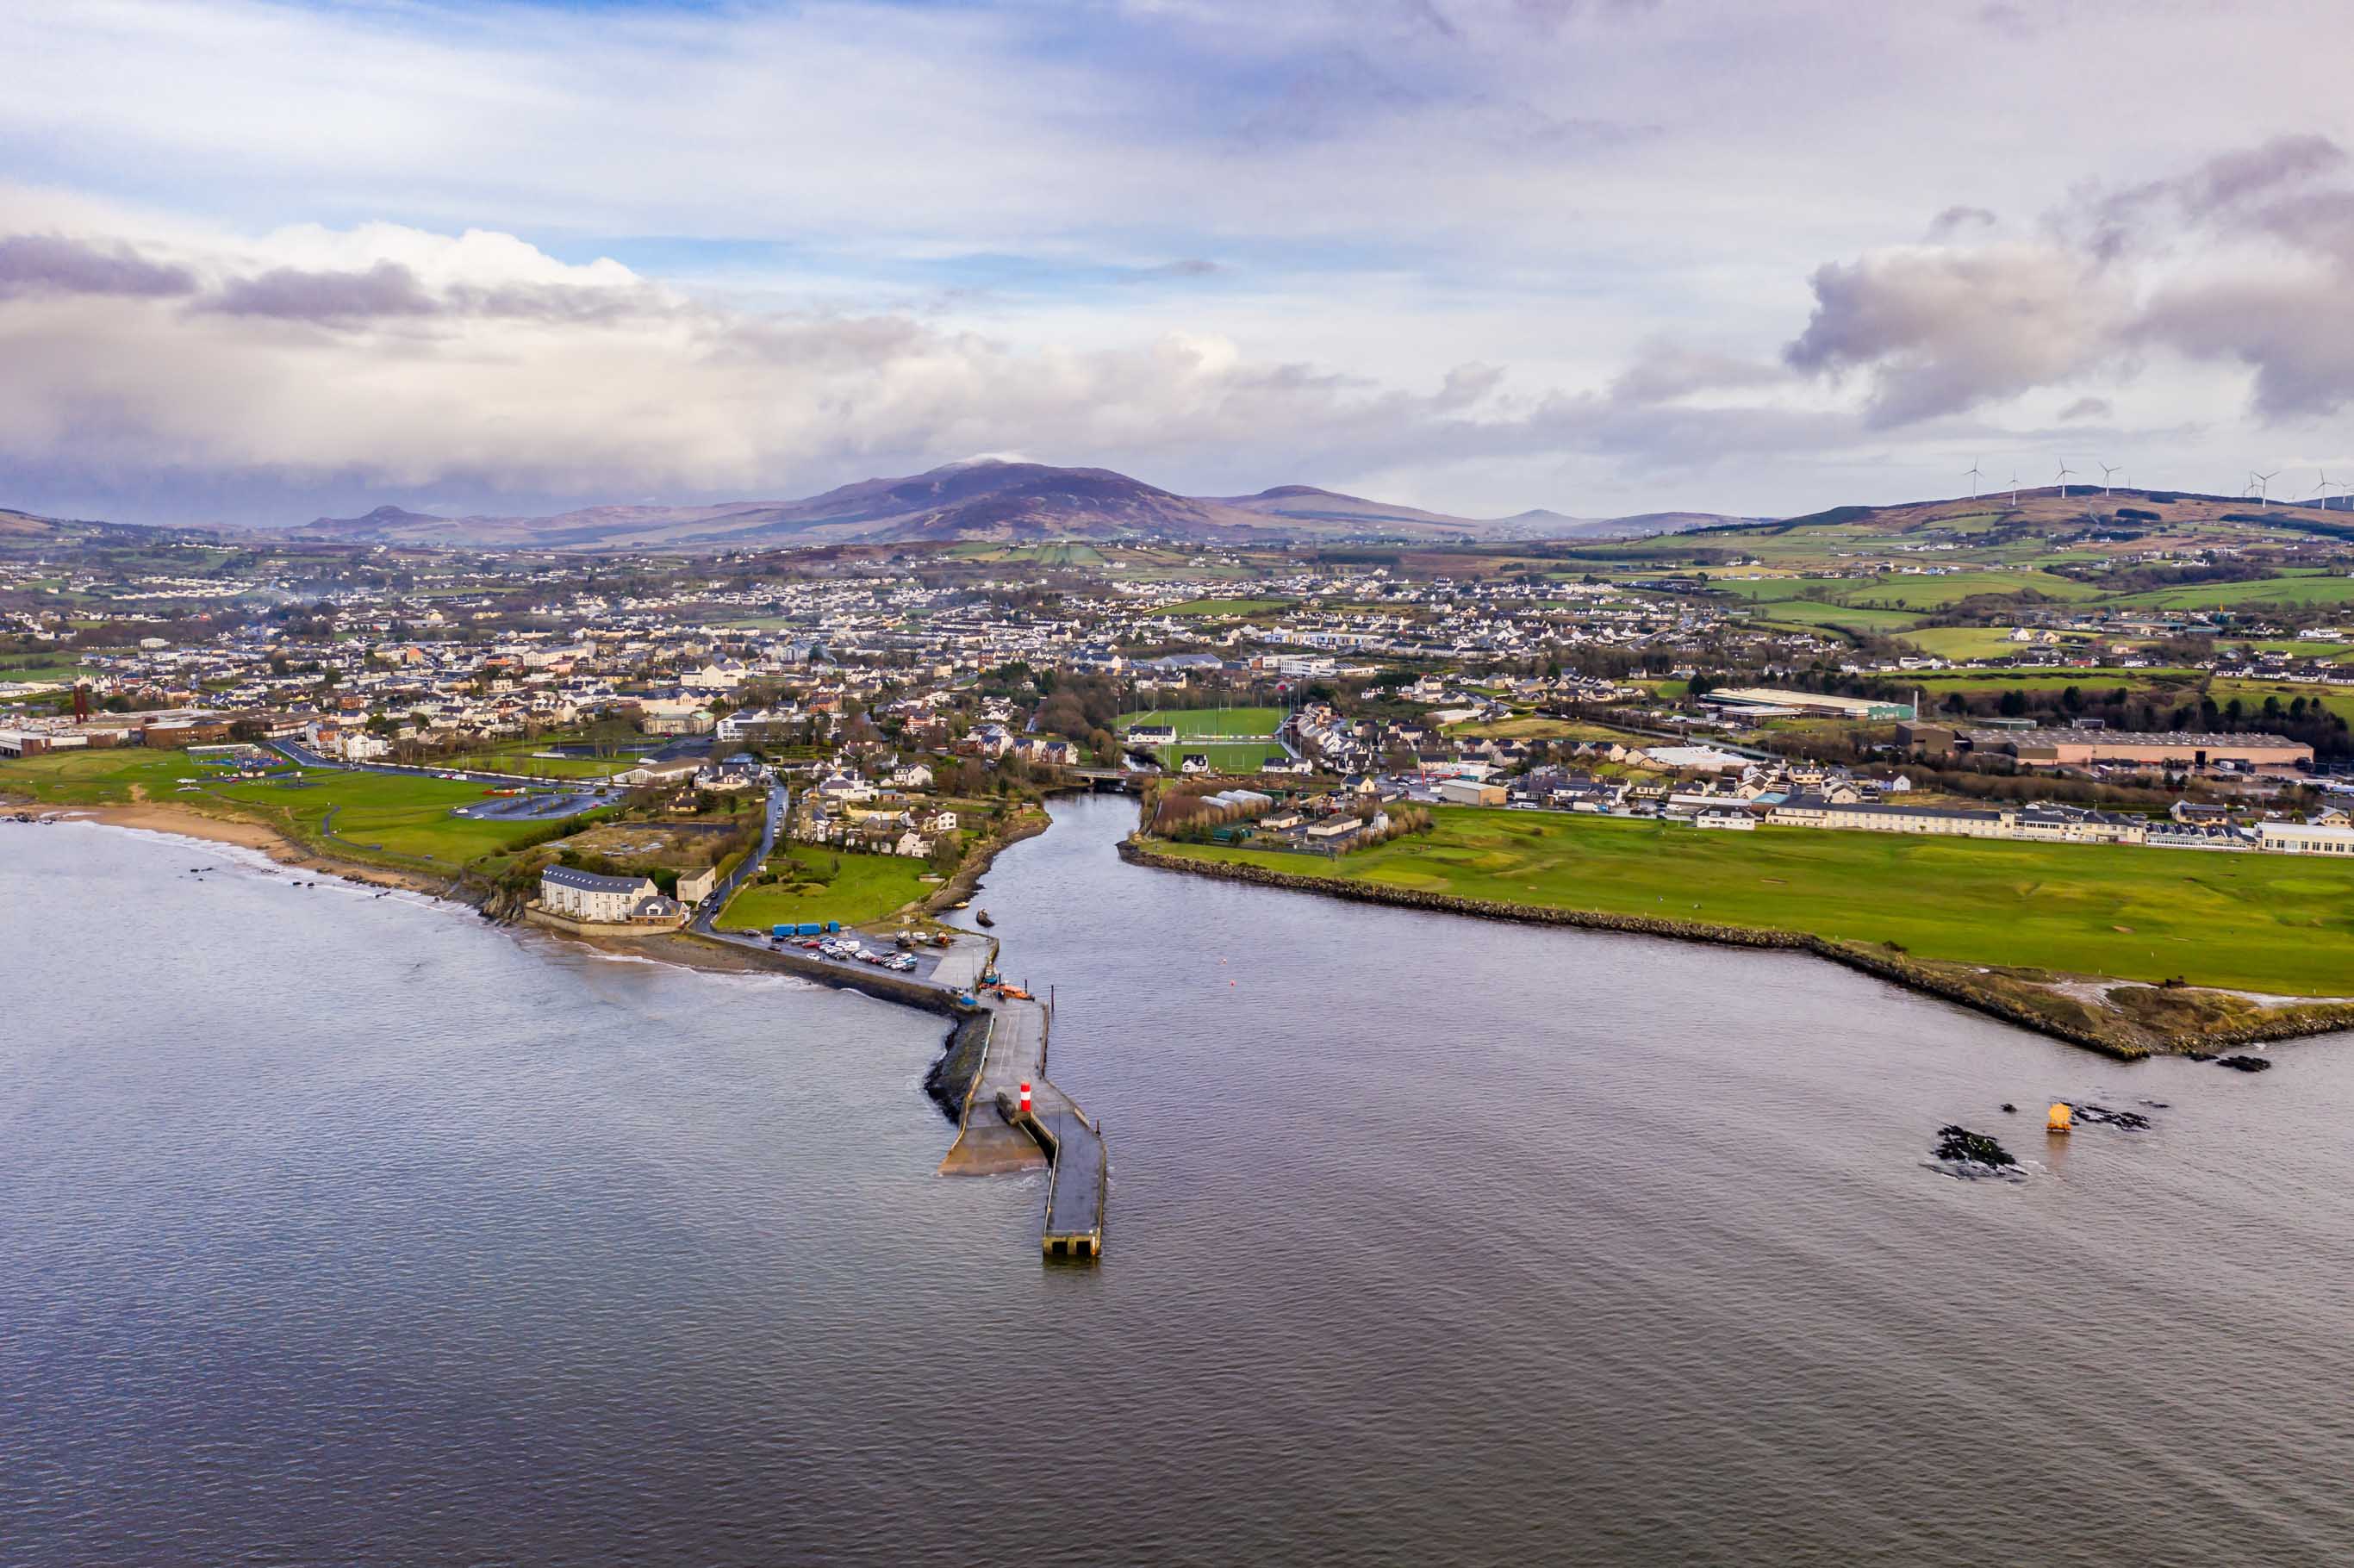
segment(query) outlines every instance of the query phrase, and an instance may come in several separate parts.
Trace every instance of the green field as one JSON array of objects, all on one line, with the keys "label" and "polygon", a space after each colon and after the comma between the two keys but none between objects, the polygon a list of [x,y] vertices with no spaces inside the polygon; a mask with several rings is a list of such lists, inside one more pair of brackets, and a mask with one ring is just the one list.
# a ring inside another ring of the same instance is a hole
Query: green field
[{"label": "green field", "polygon": [[1805,599],[1772,600],[1760,604],[1753,623],[1904,634],[1922,619],[1915,613],[1893,609],[1854,607]]},{"label": "green field", "polygon": [[[1951,660],[1993,659],[2024,652],[2031,645],[2010,641],[2011,627],[1933,627],[1901,632],[1902,640],[1928,654]],[[2086,639],[2062,637],[2060,645],[2064,648]]]},{"label": "green field", "polygon": [[794,891],[782,885],[748,886],[736,894],[718,918],[720,925],[765,930],[779,923],[837,920],[847,926],[869,924],[895,914],[902,906],[927,896],[933,885],[919,880],[930,870],[925,862],[902,857],[835,853],[807,845],[794,845],[771,855],[769,867],[781,870],[790,863],[818,869],[838,860],[841,866],[825,886]]},{"label": "green field", "polygon": [[[484,786],[408,776],[307,770],[292,780],[231,784],[209,791],[217,799],[239,802],[292,827],[299,837],[328,846],[333,852],[368,851],[451,868],[506,850],[523,839],[543,832],[550,824],[535,821],[481,821],[451,816],[453,807],[479,803],[487,798]],[[330,838],[327,812],[334,810]]]},{"label": "green field", "polygon": [[1135,723],[1173,724],[1180,738],[1229,736],[1272,736],[1283,718],[1283,710],[1272,707],[1235,707],[1168,710],[1157,709],[1121,714],[1115,722],[1115,727],[1123,733]]},{"label": "green field", "polygon": [[[182,753],[130,747],[51,755],[0,763],[0,789],[58,807],[150,802],[264,821],[328,853],[453,869],[480,857],[502,853],[546,827],[545,822],[479,821],[452,817],[451,808],[485,800],[484,787],[413,776],[312,770],[269,781],[224,783]],[[329,810],[334,810],[332,838],[326,830]]]},{"label": "green field", "polygon": [[2354,577],[2328,574],[2279,576],[2246,581],[2184,585],[2115,599],[2116,605],[2168,609],[2208,609],[2243,604],[2307,607],[2336,607],[2354,605]]},{"label": "green field", "polygon": [[1161,766],[1172,774],[1178,771],[1185,756],[1199,755],[1206,757],[1213,770],[1221,773],[1257,775],[1267,757],[1283,755],[1281,745],[1272,741],[1239,743],[1190,742],[1154,748]]},{"label": "green field", "polygon": [[1896,942],[1919,959],[2042,969],[2153,982],[2179,974],[2195,983],[2308,996],[2354,993],[2354,866],[2299,857],[1931,839],[1802,828],[1762,828],[1747,833],[1711,832],[1679,824],[1440,807],[1435,831],[1328,863],[1310,855],[1192,845],[1163,845],[1172,853],[1476,898],[1793,931],[1861,942]]}]

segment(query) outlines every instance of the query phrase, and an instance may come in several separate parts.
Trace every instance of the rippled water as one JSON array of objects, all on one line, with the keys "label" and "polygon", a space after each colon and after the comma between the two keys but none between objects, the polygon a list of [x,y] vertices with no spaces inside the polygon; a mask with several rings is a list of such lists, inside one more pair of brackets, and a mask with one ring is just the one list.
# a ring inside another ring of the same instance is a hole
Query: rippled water
[{"label": "rippled water", "polygon": [[[1093,1270],[1040,1265],[1037,1182],[935,1179],[948,1128],[917,1091],[938,1020],[783,979],[718,977],[601,958],[436,906],[233,865],[222,851],[92,827],[0,828],[0,1563],[1528,1562],[2251,1563],[2351,1558],[2354,1038],[2274,1046],[2275,1072],[2109,1063],[1810,960],[1358,907],[1123,866],[1124,800],[1067,802],[1054,831],[1009,853],[984,892],[1013,975],[1056,987],[1055,1077],[1105,1121],[1115,1163],[1108,1255]],[[1953,1181],[1921,1163],[1938,1125],[1989,1129],[2044,1168],[2018,1184]],[[2091,1128],[2050,1149],[2027,1116],[2048,1096],[2168,1104],[2148,1133]]]}]

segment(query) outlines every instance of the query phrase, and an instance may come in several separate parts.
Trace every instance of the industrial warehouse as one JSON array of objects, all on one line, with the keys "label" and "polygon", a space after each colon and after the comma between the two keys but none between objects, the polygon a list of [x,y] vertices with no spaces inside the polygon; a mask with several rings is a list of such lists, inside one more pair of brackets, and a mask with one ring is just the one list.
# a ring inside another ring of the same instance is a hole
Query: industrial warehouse
[{"label": "industrial warehouse", "polygon": [[2131,733],[2093,728],[1979,729],[1967,731],[1959,737],[1966,750],[2007,752],[2027,766],[2073,767],[2105,764],[2144,765],[2197,770],[2225,764],[2248,768],[2290,768],[2312,764],[2313,747],[2273,734],[2179,732]]}]

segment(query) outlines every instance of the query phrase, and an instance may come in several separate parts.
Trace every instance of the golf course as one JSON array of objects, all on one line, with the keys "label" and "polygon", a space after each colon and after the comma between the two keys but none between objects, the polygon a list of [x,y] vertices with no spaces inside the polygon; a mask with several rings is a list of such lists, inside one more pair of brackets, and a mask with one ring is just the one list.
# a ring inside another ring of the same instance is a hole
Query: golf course
[{"label": "golf course", "polygon": [[2274,854],[2204,853],[2130,846],[2048,845],[1767,826],[1749,832],[1704,832],[1685,824],[1469,808],[1437,808],[1434,831],[1339,858],[1245,848],[1154,842],[1161,854],[1257,865],[1271,871],[1479,900],[1689,921],[1899,947],[1917,959],[2041,969],[2155,983],[2178,976],[2195,985],[2306,997],[2354,994],[2354,865]]}]

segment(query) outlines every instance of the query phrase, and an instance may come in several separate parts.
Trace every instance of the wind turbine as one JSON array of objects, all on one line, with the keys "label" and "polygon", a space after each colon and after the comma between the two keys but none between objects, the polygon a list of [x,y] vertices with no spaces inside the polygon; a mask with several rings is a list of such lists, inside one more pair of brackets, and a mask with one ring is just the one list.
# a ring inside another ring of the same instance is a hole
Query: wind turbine
[{"label": "wind turbine", "polygon": [[1984,476],[1975,459],[1972,469],[1967,471],[1966,477],[1969,478],[1972,483],[1972,500],[1978,499],[1979,493],[1979,482]]},{"label": "wind turbine", "polygon": [[2011,507],[2016,508],[2018,496],[2018,478],[2015,470],[2009,479],[2010,502]]},{"label": "wind turbine", "polygon": [[2319,481],[2315,493],[2321,497],[2322,508],[2326,511],[2330,509],[2327,493],[2334,482],[2329,480],[2325,471],[2319,472]]},{"label": "wind turbine", "polygon": [[2269,474],[2251,471],[2251,477],[2257,486],[2259,492],[2260,512],[2268,510],[2267,488],[2270,480],[2277,475],[2280,471],[2274,471]]},{"label": "wind turbine", "polygon": [[2111,494],[2112,489],[2111,482],[2114,475],[2123,471],[2122,467],[2098,463],[2104,472],[2104,493],[2105,497]]},{"label": "wind turbine", "polygon": [[2066,478],[2073,476],[2075,471],[2066,467],[2062,459],[2058,471],[2058,486],[2060,497],[2064,500],[2067,495],[2065,482]]}]

